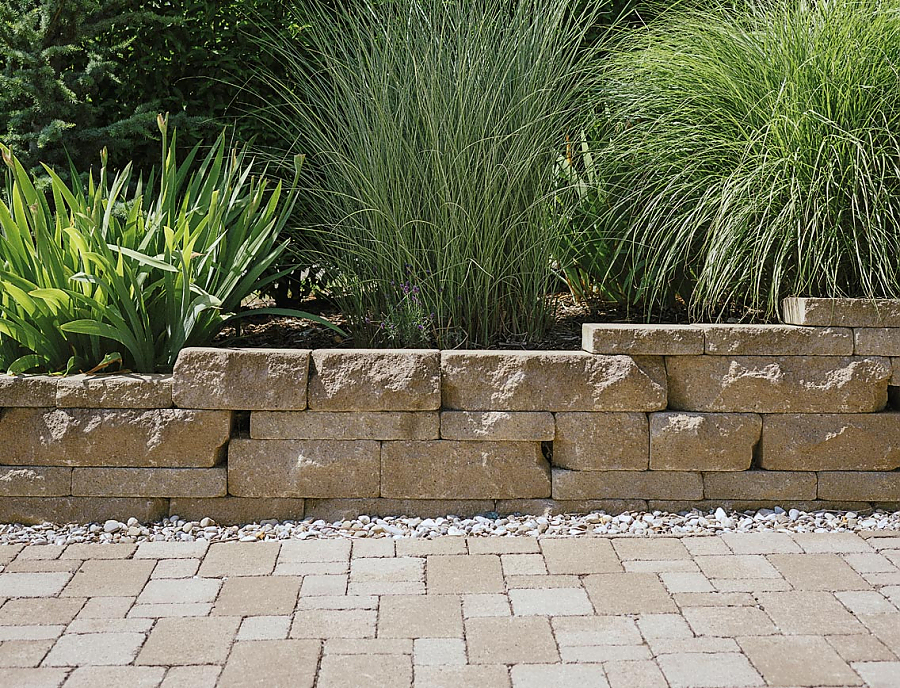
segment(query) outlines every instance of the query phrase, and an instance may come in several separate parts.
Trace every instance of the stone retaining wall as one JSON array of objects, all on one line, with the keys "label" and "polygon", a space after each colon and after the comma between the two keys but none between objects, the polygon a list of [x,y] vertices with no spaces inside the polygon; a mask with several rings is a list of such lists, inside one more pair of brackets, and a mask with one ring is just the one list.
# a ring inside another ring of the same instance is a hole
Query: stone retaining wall
[{"label": "stone retaining wall", "polygon": [[189,349],[182,352],[172,375],[50,376],[0,377],[0,522],[79,521],[135,516],[146,521],[172,513],[193,519],[209,516],[222,522],[309,516],[336,519],[349,515],[564,511],[784,506],[863,509],[900,502],[900,302],[794,299],[786,303],[787,325],[584,325],[583,352],[384,350],[275,350]]}]

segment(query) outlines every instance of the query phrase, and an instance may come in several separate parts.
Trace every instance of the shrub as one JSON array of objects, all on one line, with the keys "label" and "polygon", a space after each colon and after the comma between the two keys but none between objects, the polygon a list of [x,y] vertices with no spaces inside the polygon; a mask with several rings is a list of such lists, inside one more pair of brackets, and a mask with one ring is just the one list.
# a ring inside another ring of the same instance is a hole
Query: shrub
[{"label": "shrub", "polygon": [[[284,199],[281,182],[271,188],[264,175],[252,176],[253,163],[242,150],[228,150],[224,133],[196,166],[197,147],[181,165],[175,161],[176,141],[167,141],[165,120],[161,120],[163,160],[158,182],[151,179],[146,186],[132,178],[130,167],[110,178],[104,157],[98,180],[91,175],[83,187],[75,173],[70,187],[49,167],[51,201],[35,188],[34,181],[7,147],[0,147],[7,167],[8,204],[0,202],[0,364],[14,373],[34,370],[70,372],[118,364],[142,373],[170,370],[181,347],[208,344],[225,322],[239,310],[242,300],[277,276],[261,277],[285,247],[278,238],[297,193],[292,191]],[[278,313],[303,316],[299,311]]]},{"label": "shrub", "polygon": [[268,113],[289,148],[299,141],[310,161],[304,183],[317,220],[318,261],[340,275],[334,296],[362,339],[403,345],[482,346],[510,336],[540,337],[548,321],[547,292],[553,278],[549,259],[559,248],[560,222],[552,206],[553,168],[566,133],[585,125],[580,99],[592,86],[591,50],[578,50],[592,25],[592,15],[576,11],[577,0],[400,0],[316,13],[304,36],[312,51],[295,41],[267,40],[268,49],[284,67],[262,75],[269,92],[278,96]]},{"label": "shrub", "polygon": [[900,167],[900,3],[895,0],[745,0],[708,9],[672,12],[649,28],[631,33],[609,64],[605,93],[616,129],[598,157],[602,164],[600,241],[614,241],[641,272],[640,291],[651,305],[681,294],[697,314],[714,315],[735,304],[773,315],[783,295],[900,297]]}]

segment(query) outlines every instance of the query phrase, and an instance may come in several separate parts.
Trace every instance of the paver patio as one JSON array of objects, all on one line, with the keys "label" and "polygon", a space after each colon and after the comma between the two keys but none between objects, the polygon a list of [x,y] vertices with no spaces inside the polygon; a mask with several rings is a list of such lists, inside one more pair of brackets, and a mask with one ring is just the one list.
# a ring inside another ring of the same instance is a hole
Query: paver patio
[{"label": "paver patio", "polygon": [[616,539],[443,538],[436,540],[335,540],[276,543],[149,543],[133,545],[0,546],[0,687],[201,688],[216,686],[415,688],[733,688],[855,686],[898,688],[900,680],[900,538],[886,534],[729,534],[719,537]]}]

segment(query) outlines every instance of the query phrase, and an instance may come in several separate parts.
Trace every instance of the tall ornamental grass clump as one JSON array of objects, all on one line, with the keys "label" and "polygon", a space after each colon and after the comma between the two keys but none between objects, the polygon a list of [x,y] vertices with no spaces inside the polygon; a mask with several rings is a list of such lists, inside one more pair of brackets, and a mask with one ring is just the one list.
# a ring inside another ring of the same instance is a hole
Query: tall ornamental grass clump
[{"label": "tall ornamental grass clump", "polygon": [[108,173],[105,155],[98,177],[90,175],[85,186],[73,172],[71,186],[47,165],[50,187],[46,194],[36,189],[35,180],[6,146],[0,146],[7,173],[6,200],[0,194],[0,367],[11,372],[72,372],[124,368],[144,373],[170,370],[181,348],[208,344],[227,320],[235,316],[243,300],[279,274],[263,276],[286,245],[279,236],[297,195],[253,173],[253,162],[240,150],[230,150],[223,134],[202,159],[196,147],[181,164],[177,162],[175,135],[167,140],[165,120],[161,119],[163,162],[157,179],[145,184],[132,178],[130,165],[116,175]]},{"label": "tall ornamental grass clump", "polygon": [[678,293],[691,305],[696,315],[715,315],[730,307],[743,306],[774,315],[783,295],[900,297],[900,3],[896,0],[741,0],[701,10],[671,12],[647,29],[631,33],[608,64],[606,93],[615,131],[598,158],[603,166],[601,229],[598,241],[614,242],[639,269],[639,288],[646,302],[654,306]]},{"label": "tall ornamental grass clump", "polygon": [[331,12],[319,12],[312,21],[295,5],[296,21],[304,25],[303,44],[269,39],[267,48],[279,56],[284,69],[263,75],[268,91],[279,95],[267,112],[293,151],[307,154],[305,188],[316,211],[318,261],[339,275],[333,294],[362,341],[400,345],[483,346],[509,336],[540,337],[550,315],[545,299],[553,277],[549,263],[559,246],[561,226],[550,201],[555,160],[564,146],[565,134],[586,124],[580,102],[597,73],[590,68],[593,50],[581,48],[593,21],[576,0],[403,0],[373,4],[365,1]]}]

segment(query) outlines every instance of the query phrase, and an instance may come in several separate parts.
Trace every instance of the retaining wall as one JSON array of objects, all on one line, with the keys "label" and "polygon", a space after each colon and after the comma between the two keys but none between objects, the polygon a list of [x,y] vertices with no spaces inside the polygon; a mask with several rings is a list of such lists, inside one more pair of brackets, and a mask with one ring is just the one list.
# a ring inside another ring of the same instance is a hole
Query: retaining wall
[{"label": "retaining wall", "polygon": [[900,398],[900,301],[791,299],[785,308],[788,325],[584,325],[583,352],[388,350],[279,350],[189,349],[182,352],[172,375],[48,376],[0,376],[0,522],[81,521],[134,516],[145,521],[173,513],[193,519],[209,516],[221,522],[311,516],[333,519],[361,513],[424,515],[559,511],[784,506],[863,509],[900,504]]}]

